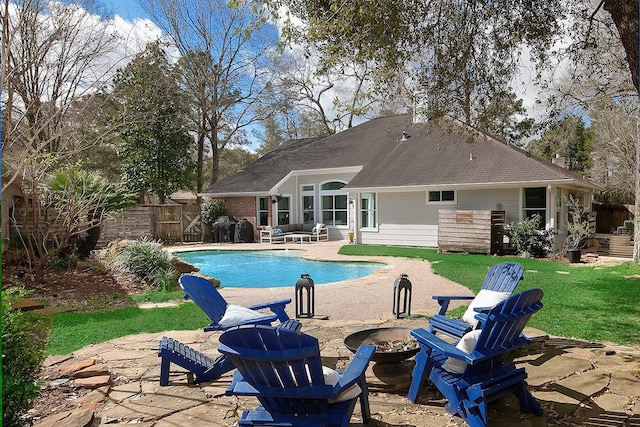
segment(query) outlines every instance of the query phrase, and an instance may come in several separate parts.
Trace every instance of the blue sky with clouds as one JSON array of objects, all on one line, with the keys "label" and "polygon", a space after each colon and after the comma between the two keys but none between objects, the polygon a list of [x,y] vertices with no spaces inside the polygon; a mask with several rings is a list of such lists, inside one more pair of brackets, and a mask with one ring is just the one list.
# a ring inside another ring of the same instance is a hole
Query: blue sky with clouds
[{"label": "blue sky with clouds", "polygon": [[115,14],[119,15],[123,18],[130,21],[134,20],[140,17],[146,16],[136,0],[103,0],[104,5],[106,6],[107,10]]}]

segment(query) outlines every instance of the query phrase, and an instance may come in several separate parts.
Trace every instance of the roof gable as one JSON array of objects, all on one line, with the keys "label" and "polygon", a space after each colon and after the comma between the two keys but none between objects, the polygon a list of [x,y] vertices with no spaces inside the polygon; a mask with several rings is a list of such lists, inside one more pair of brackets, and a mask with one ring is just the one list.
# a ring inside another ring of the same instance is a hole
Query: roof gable
[{"label": "roof gable", "polygon": [[[541,159],[531,156],[523,150],[476,131],[460,122],[447,120],[447,132],[442,130],[442,121],[438,126],[432,122],[413,123],[409,114],[375,119],[329,137],[292,141],[284,144],[259,159],[240,173],[219,181],[208,188],[205,193],[218,194],[266,192],[293,171],[345,168],[358,166],[363,168],[344,188],[388,188],[409,186],[518,183],[552,181],[574,182],[582,179],[579,175]],[[403,131],[409,136],[402,139]]]}]

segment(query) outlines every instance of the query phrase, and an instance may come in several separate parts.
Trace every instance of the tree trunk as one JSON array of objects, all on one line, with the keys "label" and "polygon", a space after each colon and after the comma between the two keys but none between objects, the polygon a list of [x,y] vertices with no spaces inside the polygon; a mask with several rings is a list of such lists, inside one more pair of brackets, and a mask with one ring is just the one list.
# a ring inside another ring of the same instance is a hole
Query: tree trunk
[{"label": "tree trunk", "polygon": [[199,193],[201,193],[203,189],[204,149],[205,134],[204,130],[201,130],[198,135],[197,146],[197,187],[196,185],[197,204],[200,204],[201,200],[200,199]]},{"label": "tree trunk", "polygon": [[638,59],[639,51],[639,30],[640,32],[639,16],[640,2],[627,0],[604,0],[604,9],[609,12],[618,30],[622,44],[625,50],[628,64],[630,68],[633,83],[639,95],[638,116],[638,144],[636,152],[636,178],[635,201],[635,211],[633,213],[636,225],[634,229],[634,244],[633,259],[635,263],[640,263],[640,226],[637,220],[637,215],[640,211],[640,99],[639,76],[639,63]]},{"label": "tree trunk", "polygon": [[639,89],[638,74],[638,26],[639,6],[637,1],[623,0],[605,0],[603,9],[609,12],[618,30],[622,44],[625,50],[632,77],[633,83],[636,89]]},{"label": "tree trunk", "polygon": [[[640,223],[638,219],[638,214],[640,211],[640,100],[639,98],[637,109],[637,125],[638,143],[636,149],[636,176],[635,199],[635,212],[633,212],[634,218],[634,242],[633,259],[636,264],[640,263]],[[639,97],[640,99],[640,92]]]}]

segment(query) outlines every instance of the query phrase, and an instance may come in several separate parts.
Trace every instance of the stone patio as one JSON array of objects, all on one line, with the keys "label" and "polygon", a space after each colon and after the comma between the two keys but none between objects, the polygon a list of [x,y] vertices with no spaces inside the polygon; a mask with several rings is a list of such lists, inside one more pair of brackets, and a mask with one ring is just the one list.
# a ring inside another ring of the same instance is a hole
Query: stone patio
[{"label": "stone patio", "polygon": [[[233,426],[242,410],[256,406],[258,400],[225,396],[224,392],[230,383],[230,374],[215,382],[194,385],[188,383],[186,371],[172,364],[170,386],[159,387],[160,360],[157,355],[157,344],[164,334],[215,357],[220,334],[197,331],[168,331],[161,333],[129,336],[84,348],[68,356],[50,358],[47,363],[45,392],[58,386],[57,377],[78,377],[72,373],[87,370],[87,359],[92,366],[98,365],[95,388],[80,394],[72,403],[75,409],[57,414],[36,422],[35,426],[83,426],[136,424],[150,426]],[[601,425],[630,426],[640,424],[640,382],[637,377],[640,366],[640,349],[550,337],[539,331],[527,328],[526,332],[535,342],[516,358],[517,364],[527,367],[529,386],[545,410],[544,416],[540,417],[518,413],[518,401],[512,395],[491,403],[491,426]],[[425,382],[417,405],[405,399],[412,365],[410,359],[405,374],[391,378],[376,378],[371,365],[367,372],[372,418],[369,426],[423,427],[460,426],[466,425],[458,418],[450,415],[444,410],[444,401],[435,388]],[[338,321],[302,318],[303,331],[320,339],[324,365],[340,369],[347,365],[353,354],[344,346],[343,337],[360,330],[381,327],[423,327],[425,319],[374,321]],[[363,426],[358,404],[351,421],[353,426]],[[109,384],[104,386],[104,364],[109,368]]]}]

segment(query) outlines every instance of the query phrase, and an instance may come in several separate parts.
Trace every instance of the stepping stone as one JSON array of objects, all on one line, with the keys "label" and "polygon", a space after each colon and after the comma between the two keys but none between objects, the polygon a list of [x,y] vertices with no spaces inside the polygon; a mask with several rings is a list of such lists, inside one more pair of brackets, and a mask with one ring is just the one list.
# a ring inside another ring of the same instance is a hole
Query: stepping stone
[{"label": "stepping stone", "polygon": [[85,368],[78,371],[74,374],[75,378],[85,378],[98,376],[109,375],[109,370],[107,364],[95,364]]},{"label": "stepping stone", "polygon": [[33,299],[29,298],[25,298],[16,302],[12,307],[23,311],[30,311],[39,309],[43,309],[45,306],[41,303]]},{"label": "stepping stone", "polygon": [[73,381],[75,386],[86,388],[93,389],[105,386],[110,384],[110,375],[104,375],[102,376],[97,376],[86,378],[79,378]]}]

